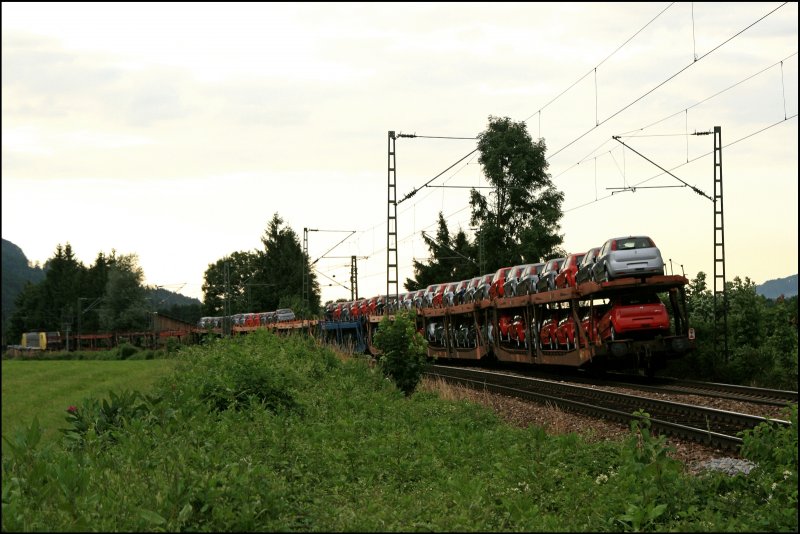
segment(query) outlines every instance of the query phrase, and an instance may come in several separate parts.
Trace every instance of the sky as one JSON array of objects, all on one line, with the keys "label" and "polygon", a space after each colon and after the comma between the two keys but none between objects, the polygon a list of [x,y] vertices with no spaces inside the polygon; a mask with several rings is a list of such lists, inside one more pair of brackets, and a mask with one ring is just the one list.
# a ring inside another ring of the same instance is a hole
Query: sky
[{"label": "sky", "polygon": [[[797,2],[654,3],[64,3],[2,2],[2,237],[18,245],[30,261],[42,264],[67,242],[79,260],[89,267],[100,253],[137,254],[147,283],[201,299],[205,269],[230,253],[263,249],[261,238],[276,212],[302,241],[308,227],[308,253],[318,273],[323,302],[350,297],[350,257],[357,256],[359,298],[387,292],[388,131],[420,136],[395,142],[399,281],[413,276],[412,261],[429,257],[420,233],[434,233],[440,211],[453,234],[459,228],[470,234],[469,187],[487,186],[477,158],[475,137],[487,128],[490,115],[525,122],[532,139],[545,139],[549,176],[564,196],[561,230],[567,252],[582,252],[618,236],[649,235],[660,249],[669,274],[706,275],[713,290],[715,239],[724,242],[725,278],[747,277],[757,284],[798,273]],[[721,216],[715,214],[715,177],[722,176]],[[694,135],[722,129],[715,165],[714,135]],[[714,235],[720,220],[725,232]]]}]

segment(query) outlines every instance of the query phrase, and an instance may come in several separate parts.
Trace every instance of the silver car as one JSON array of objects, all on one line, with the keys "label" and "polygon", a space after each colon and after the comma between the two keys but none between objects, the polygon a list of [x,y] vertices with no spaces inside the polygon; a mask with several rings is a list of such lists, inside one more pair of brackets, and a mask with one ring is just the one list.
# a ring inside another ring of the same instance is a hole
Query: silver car
[{"label": "silver car", "polygon": [[295,320],[295,315],[292,309],[286,308],[276,310],[276,317],[278,322]]},{"label": "silver car", "polygon": [[466,303],[469,302],[474,302],[475,293],[478,284],[481,280],[483,276],[479,276],[473,278],[468,282],[464,293],[462,297],[462,302]]},{"label": "silver car", "polygon": [[542,292],[551,291],[555,289],[555,279],[563,266],[566,257],[559,257],[547,261],[544,267],[540,270],[539,278],[536,284],[536,292]]},{"label": "silver car", "polygon": [[504,285],[504,294],[506,297],[513,296],[517,296],[517,289],[519,282],[521,276],[528,264],[516,265],[508,272]]},{"label": "silver car", "polygon": [[525,294],[535,294],[537,291],[536,287],[542,270],[545,265],[545,261],[540,263],[528,264],[519,277],[516,293],[520,295]]},{"label": "silver car", "polygon": [[659,250],[649,236],[629,236],[609,239],[603,245],[592,268],[592,274],[594,281],[601,282],[629,276],[637,276],[660,275],[664,273],[664,263]]}]

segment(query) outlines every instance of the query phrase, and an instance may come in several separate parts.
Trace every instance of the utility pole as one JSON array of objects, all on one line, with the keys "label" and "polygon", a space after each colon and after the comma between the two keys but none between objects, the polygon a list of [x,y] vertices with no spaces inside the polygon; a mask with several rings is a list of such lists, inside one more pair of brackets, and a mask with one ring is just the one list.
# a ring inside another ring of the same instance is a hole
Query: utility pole
[{"label": "utility pole", "polygon": [[232,318],[230,316],[231,311],[230,300],[230,284],[229,263],[226,258],[224,265],[224,288],[225,294],[223,302],[223,336],[230,336],[231,332],[231,322]]},{"label": "utility pole", "polygon": [[308,228],[304,226],[303,243],[303,264],[301,267],[303,276],[302,283],[302,297],[305,308],[309,309],[310,293],[310,285],[308,267],[308,262],[309,258],[308,253]]},{"label": "utility pole", "polygon": [[[713,131],[714,137],[714,299],[715,303],[714,324],[714,349],[716,354],[718,347],[718,342],[722,342],[724,352],[723,357],[727,363],[729,357],[727,333],[727,311],[728,307],[726,287],[724,236],[723,200],[721,137],[721,126],[715,126]],[[721,308],[718,304],[718,298],[721,299]]]},{"label": "utility pole", "polygon": [[397,299],[399,292],[398,275],[397,207],[396,184],[396,154],[395,150],[396,138],[394,131],[388,131],[388,188],[387,211],[387,274],[386,295],[387,303],[392,295]]},{"label": "utility pole", "polygon": [[84,299],[79,296],[77,304],[77,324],[76,341],[75,346],[76,344],[76,350],[80,350],[81,320],[82,313],[81,308],[81,301]]},{"label": "utility pole", "polygon": [[351,301],[354,301],[358,299],[357,273],[357,258],[354,254],[351,257],[351,272],[350,276],[351,292]]}]

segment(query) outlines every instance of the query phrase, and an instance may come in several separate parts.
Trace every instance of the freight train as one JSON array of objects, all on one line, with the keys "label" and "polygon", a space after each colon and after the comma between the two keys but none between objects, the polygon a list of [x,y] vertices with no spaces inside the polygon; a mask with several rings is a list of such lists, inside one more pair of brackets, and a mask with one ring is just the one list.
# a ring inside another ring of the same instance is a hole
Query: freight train
[{"label": "freight train", "polygon": [[429,356],[447,360],[493,360],[547,366],[598,369],[634,369],[651,375],[671,358],[678,358],[694,349],[694,330],[688,325],[685,288],[689,282],[685,276],[664,274],[664,263],[652,240],[644,235],[609,239],[604,246],[542,263],[509,267],[468,280],[432,284],[423,290],[329,305],[319,327],[319,334],[329,342],[351,345],[356,351],[362,349],[374,355],[379,352],[371,342],[383,316],[399,309],[416,310],[417,329],[427,339]]}]

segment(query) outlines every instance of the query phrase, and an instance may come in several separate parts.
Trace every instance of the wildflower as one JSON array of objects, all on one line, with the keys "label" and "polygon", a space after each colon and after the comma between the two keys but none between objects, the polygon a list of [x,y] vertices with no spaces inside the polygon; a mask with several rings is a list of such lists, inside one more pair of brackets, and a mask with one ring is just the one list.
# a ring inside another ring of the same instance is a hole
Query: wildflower
[{"label": "wildflower", "polygon": [[771,487],[772,491],[774,491],[777,487],[777,482],[773,482],[772,486]]},{"label": "wildflower", "polygon": [[74,415],[75,414],[76,414],[78,410],[76,406],[72,405],[71,405],[67,408],[67,412]]},{"label": "wildflower", "polygon": [[595,483],[598,485],[606,483],[608,480],[608,476],[602,473],[596,478]]},{"label": "wildflower", "polygon": [[791,475],[791,471],[787,470],[786,469],[783,473],[783,476],[784,480],[788,479]]}]

